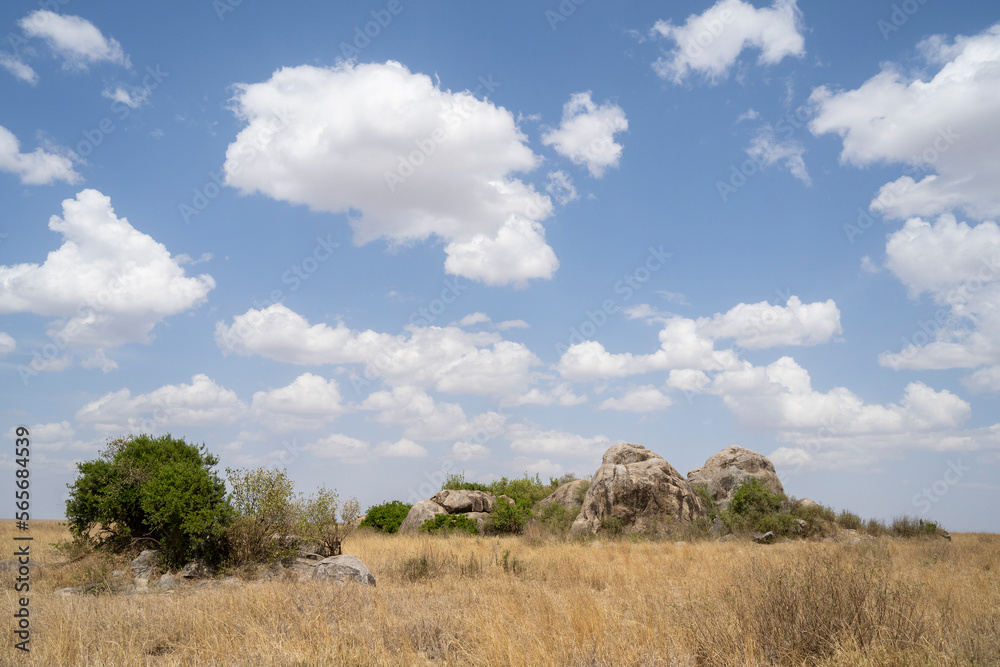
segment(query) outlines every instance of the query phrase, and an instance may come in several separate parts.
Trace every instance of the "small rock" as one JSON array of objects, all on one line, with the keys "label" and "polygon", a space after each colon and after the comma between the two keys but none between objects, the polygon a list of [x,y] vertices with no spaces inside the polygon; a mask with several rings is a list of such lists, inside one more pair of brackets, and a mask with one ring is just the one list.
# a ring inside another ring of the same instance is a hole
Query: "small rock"
[{"label": "small rock", "polygon": [[161,576],[155,587],[159,589],[167,589],[176,587],[180,585],[180,581],[172,575],[168,573]]},{"label": "small rock", "polygon": [[752,533],[753,541],[759,544],[771,544],[775,541],[775,537],[772,531],[768,531],[762,534],[758,533]]},{"label": "small rock", "polygon": [[181,578],[189,580],[194,579],[203,579],[211,576],[211,568],[202,560],[194,560],[185,565],[180,574]]},{"label": "small rock", "polygon": [[236,586],[241,584],[242,582],[238,577],[232,576],[228,576],[218,581],[219,585],[224,586]]},{"label": "small rock", "polygon": [[674,543],[674,546],[678,547],[682,547],[686,545],[687,543],[684,541],[678,541]]},{"label": "small rock", "polygon": [[348,554],[333,556],[325,559],[316,565],[314,577],[320,580],[333,580],[341,584],[351,580],[363,585],[376,586],[375,578],[365,564],[356,557]]},{"label": "small rock", "polygon": [[131,563],[131,567],[134,573],[136,579],[144,579],[148,581],[152,568],[156,561],[159,552],[156,550],[143,550]]}]

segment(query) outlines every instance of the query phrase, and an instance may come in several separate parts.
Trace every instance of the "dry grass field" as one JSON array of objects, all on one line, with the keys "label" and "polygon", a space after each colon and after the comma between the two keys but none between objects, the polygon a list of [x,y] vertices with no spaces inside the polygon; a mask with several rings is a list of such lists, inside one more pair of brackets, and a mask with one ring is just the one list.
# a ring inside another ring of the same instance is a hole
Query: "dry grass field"
[{"label": "dry grass field", "polygon": [[[359,530],[343,546],[367,564],[378,580],[377,589],[321,583],[264,582],[166,593],[54,596],[54,589],[107,578],[111,568],[127,569],[127,562],[109,563],[92,558],[66,565],[42,567],[31,572],[31,655],[13,650],[14,573],[2,573],[4,637],[0,663],[51,666],[226,665],[691,665],[821,665],[825,666],[954,665],[1000,665],[1000,535],[958,534],[952,539],[877,540],[860,544],[800,542],[771,545],[710,541],[679,545],[670,542],[619,540],[565,541],[542,537],[388,536]],[[65,559],[48,545],[69,535],[60,523],[35,521],[32,525],[34,559],[49,564]],[[14,524],[2,522],[0,538],[12,553]]]}]

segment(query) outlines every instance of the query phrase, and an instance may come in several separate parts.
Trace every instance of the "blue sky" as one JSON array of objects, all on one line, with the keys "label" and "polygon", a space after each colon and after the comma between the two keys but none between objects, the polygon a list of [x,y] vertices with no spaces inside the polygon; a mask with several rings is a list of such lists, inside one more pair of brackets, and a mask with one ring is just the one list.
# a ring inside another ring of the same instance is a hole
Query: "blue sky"
[{"label": "blue sky", "polygon": [[[1000,519],[982,510],[1000,501],[1000,189],[1000,6],[971,2],[752,2],[435,4],[410,0],[347,3],[192,2],[167,4],[53,2],[4,4],[0,53],[0,307],[1,431],[11,446],[17,424],[31,428],[35,517],[59,518],[76,462],[95,458],[109,439],[131,432],[168,433],[208,445],[226,467],[281,465],[305,492],[323,483],[363,503],[426,498],[449,472],[484,481],[496,476],[592,474],[610,444],[636,441],[658,452],[683,473],[734,443],[772,458],[788,493],[883,519],[909,513],[960,530],[999,530]],[[12,480],[12,455],[0,458]]]}]

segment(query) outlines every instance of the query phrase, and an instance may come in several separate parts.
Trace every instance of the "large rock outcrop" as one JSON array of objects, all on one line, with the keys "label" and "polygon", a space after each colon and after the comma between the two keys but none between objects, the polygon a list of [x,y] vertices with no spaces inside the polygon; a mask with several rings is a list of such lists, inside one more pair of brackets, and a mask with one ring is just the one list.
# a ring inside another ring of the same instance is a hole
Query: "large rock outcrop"
[{"label": "large rock outcrop", "polygon": [[727,507],[732,495],[749,477],[755,477],[773,491],[784,494],[784,490],[771,461],[760,453],[738,446],[731,446],[709,457],[704,466],[688,472],[687,478],[691,485],[704,484],[721,509]]},{"label": "large rock outcrop", "polygon": [[477,490],[448,490],[440,491],[427,500],[418,502],[412,506],[407,516],[401,524],[398,530],[400,534],[418,531],[425,521],[432,519],[439,514],[463,514],[476,522],[480,532],[484,529],[497,500],[493,494]]},{"label": "large rock outcrop", "polygon": [[573,534],[595,533],[608,519],[617,519],[626,532],[658,531],[671,525],[682,524],[707,517],[706,509],[686,479],[659,455],[640,445],[622,443],[610,447],[604,455],[601,466],[592,478],[580,513],[572,527]]}]

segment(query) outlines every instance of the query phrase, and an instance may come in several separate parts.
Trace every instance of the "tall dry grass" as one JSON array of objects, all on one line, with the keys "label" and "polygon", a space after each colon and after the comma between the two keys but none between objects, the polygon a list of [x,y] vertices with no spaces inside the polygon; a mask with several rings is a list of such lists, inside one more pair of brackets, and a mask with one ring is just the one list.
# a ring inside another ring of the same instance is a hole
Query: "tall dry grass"
[{"label": "tall dry grass", "polygon": [[[359,530],[343,547],[367,564],[378,580],[377,589],[321,583],[250,582],[240,586],[135,595],[106,594],[60,597],[51,591],[103,576],[125,564],[94,559],[32,571],[31,656],[17,655],[10,640],[16,599],[11,572],[0,575],[5,644],[0,650],[0,664],[55,665],[592,665],[815,665],[819,666],[1000,665],[1000,536],[964,534],[945,540],[881,540],[863,545],[799,542],[765,546],[732,542],[674,543],[630,540],[577,542],[535,537],[491,538],[380,535]],[[34,521],[34,558],[52,563],[64,557],[45,546],[67,535],[61,526]],[[12,545],[13,525],[0,522],[0,543]]]}]

